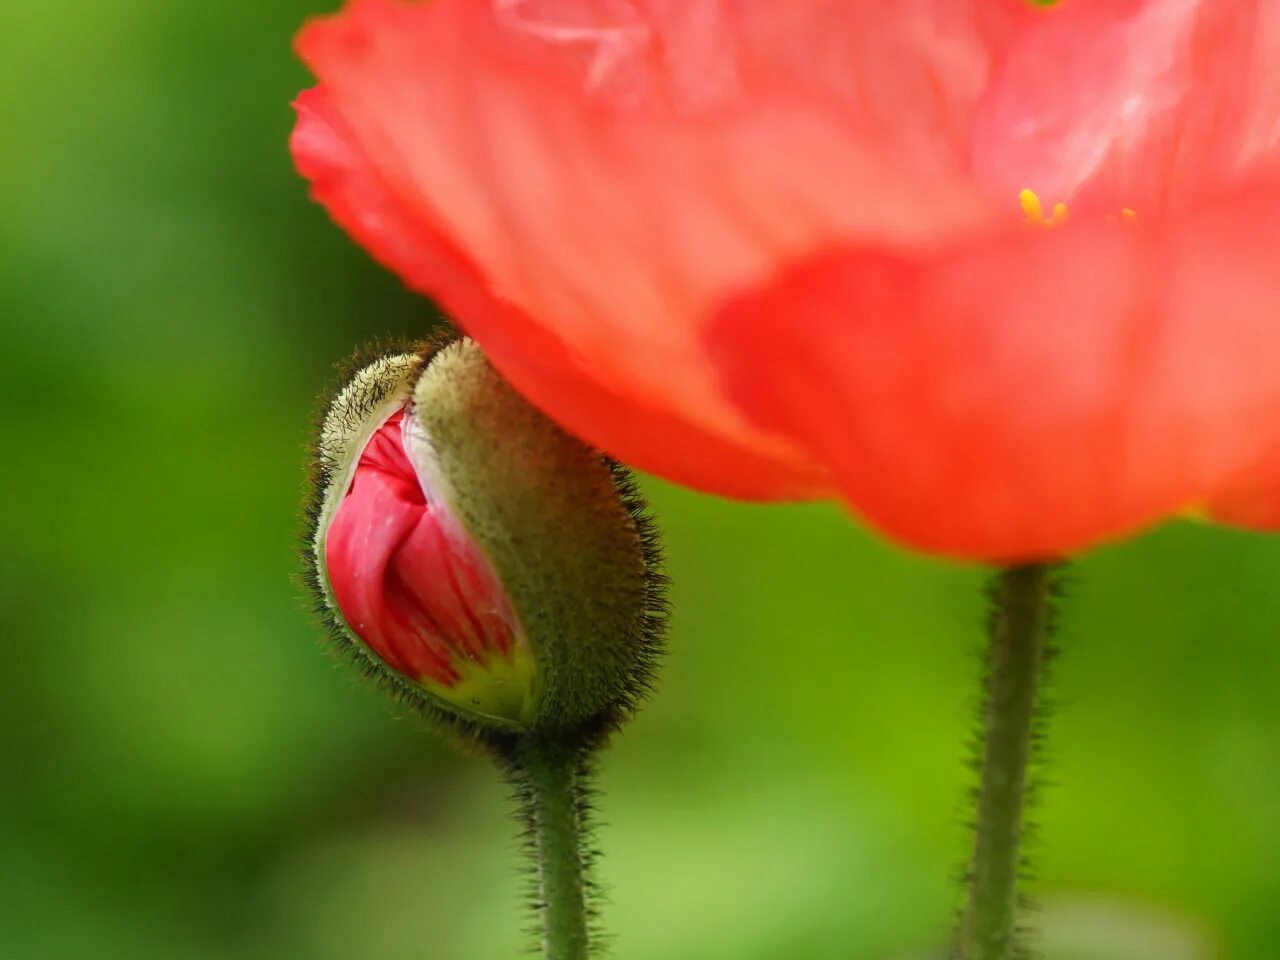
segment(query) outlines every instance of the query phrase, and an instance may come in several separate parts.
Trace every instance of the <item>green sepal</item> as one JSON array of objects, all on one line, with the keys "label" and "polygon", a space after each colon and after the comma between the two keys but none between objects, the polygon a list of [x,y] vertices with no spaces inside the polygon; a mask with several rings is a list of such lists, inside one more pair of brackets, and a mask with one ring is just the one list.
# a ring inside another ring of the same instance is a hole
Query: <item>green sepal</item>
[{"label": "green sepal", "polygon": [[436,482],[454,514],[492,563],[508,593],[537,660],[543,698],[535,726],[543,730],[561,730],[601,720],[610,725],[631,711],[651,687],[666,615],[658,536],[628,473],[617,464],[559,428],[506,384],[474,342],[464,338],[441,349],[424,369],[413,391],[415,417],[430,439],[432,455],[419,465]]}]

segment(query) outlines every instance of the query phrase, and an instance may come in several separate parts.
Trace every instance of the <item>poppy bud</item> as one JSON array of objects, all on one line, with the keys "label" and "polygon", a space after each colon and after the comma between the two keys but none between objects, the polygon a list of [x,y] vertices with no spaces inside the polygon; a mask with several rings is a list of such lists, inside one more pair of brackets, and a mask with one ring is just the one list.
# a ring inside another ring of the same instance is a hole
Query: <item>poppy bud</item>
[{"label": "poppy bud", "polygon": [[353,374],[329,405],[316,446],[311,524],[306,541],[306,563],[319,608],[337,640],[371,675],[424,712],[464,732],[562,731],[594,722],[615,723],[647,688],[660,642],[664,606],[657,536],[627,471],[556,427],[501,380],[474,342],[464,339],[381,355]]}]

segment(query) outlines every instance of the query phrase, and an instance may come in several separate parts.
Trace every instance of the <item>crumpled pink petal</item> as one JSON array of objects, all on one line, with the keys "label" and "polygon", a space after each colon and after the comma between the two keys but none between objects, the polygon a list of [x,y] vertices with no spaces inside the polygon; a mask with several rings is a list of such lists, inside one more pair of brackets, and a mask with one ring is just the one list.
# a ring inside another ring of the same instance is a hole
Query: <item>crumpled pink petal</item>
[{"label": "crumpled pink petal", "polygon": [[504,653],[512,647],[514,613],[489,563],[470,540],[454,534],[442,504],[428,501],[401,440],[403,414],[398,412],[379,428],[362,453],[349,489],[325,534],[325,565],[337,605],[350,628],[389,666],[416,681],[428,680],[451,687],[459,678],[458,665],[465,659],[483,662],[490,655]]}]

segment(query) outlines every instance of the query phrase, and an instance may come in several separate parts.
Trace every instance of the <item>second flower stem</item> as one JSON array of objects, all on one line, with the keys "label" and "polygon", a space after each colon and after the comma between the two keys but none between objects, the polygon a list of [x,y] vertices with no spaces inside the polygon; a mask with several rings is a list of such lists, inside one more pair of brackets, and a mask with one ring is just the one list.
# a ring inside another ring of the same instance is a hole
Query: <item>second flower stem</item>
[{"label": "second flower stem", "polygon": [[1040,682],[1049,640],[1053,573],[1047,564],[1031,564],[1009,568],[999,574],[994,593],[995,608],[990,627],[983,747],[974,852],[969,876],[968,899],[959,934],[960,960],[1010,960],[1015,954],[1018,881],[1021,869],[1024,808]]}]

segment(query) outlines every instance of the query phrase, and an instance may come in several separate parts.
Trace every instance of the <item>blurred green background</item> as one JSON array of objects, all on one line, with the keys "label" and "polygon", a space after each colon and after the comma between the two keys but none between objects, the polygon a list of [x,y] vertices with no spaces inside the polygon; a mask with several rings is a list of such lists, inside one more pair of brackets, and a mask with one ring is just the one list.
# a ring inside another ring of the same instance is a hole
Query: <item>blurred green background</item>
[{"label": "blurred green background", "polygon": [[[0,3],[0,314],[4,321],[3,687],[0,705],[0,956],[24,959],[124,957],[493,960],[520,955],[523,925],[504,790],[482,762],[457,757],[417,731],[323,654],[292,578],[309,412],[333,362],[371,334],[424,331],[434,313],[371,263],[309,201],[286,156],[290,97],[307,82],[288,45],[311,0],[190,4],[159,0],[64,0],[58,4]],[[882,543],[829,506],[766,508],[732,504],[649,483],[667,533],[677,615],[661,694],[617,743],[604,768],[605,870],[617,960],[904,960],[934,956],[958,904],[980,623],[982,571],[913,557]],[[1280,926],[1280,540],[1184,524],[1097,553],[1075,567],[1054,690],[1052,786],[1037,811],[1042,917],[1050,960],[1190,960],[1275,957]]]}]

